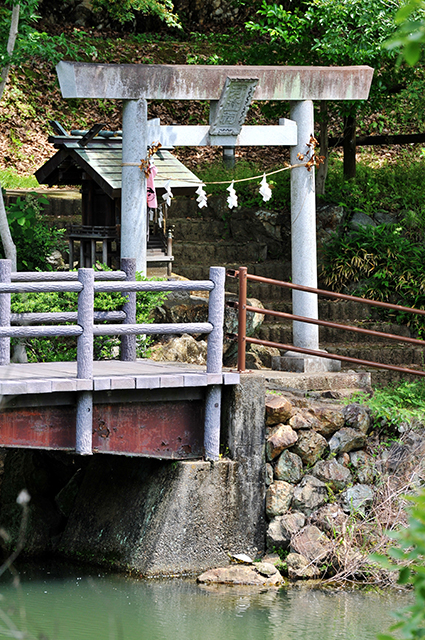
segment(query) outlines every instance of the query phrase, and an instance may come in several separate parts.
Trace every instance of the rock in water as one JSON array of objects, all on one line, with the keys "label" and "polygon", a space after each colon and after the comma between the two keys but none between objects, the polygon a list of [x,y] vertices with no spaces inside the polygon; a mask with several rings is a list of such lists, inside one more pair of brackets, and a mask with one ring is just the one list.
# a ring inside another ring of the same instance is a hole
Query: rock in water
[{"label": "rock in water", "polygon": [[[280,585],[283,581],[281,574],[276,569],[274,574],[267,576],[258,572],[254,566],[231,565],[229,566],[208,570],[197,578],[198,583],[209,584],[213,583],[220,584],[247,585],[258,586],[266,586],[275,587]],[[262,564],[269,564],[267,563],[259,563]]]}]

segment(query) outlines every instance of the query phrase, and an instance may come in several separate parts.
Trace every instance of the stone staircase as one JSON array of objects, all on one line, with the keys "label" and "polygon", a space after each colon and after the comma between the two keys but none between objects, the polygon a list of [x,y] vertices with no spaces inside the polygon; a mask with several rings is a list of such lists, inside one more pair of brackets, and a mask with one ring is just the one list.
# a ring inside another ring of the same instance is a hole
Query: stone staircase
[{"label": "stone staircase", "polygon": [[[284,239],[282,255],[274,259],[270,258],[270,240],[275,250],[274,239],[264,231],[257,240],[249,237],[242,242],[239,236],[243,235],[234,223],[231,227],[226,217],[214,215],[215,211],[209,211],[201,217],[197,208],[185,209],[185,218],[181,217],[179,207],[171,208],[169,223],[174,226],[173,252],[175,257],[173,271],[190,279],[207,279],[209,266],[223,266],[229,269],[246,266],[249,273],[279,280],[288,280],[290,276],[290,256],[288,244]],[[399,343],[372,336],[353,333],[333,328],[319,327],[320,347],[331,353],[415,369],[425,369],[425,349],[406,343]],[[410,336],[409,327],[383,321],[375,309],[352,301],[336,301],[319,297],[319,318],[325,320],[403,336]],[[248,286],[248,296],[259,299],[266,308],[291,313],[291,291],[268,284],[250,282]],[[292,344],[292,323],[288,320],[279,320],[270,316],[265,318],[257,337],[264,340],[287,344]],[[405,374],[360,366],[342,362],[342,370],[371,371],[373,384],[384,384],[404,378]],[[227,278],[226,291],[237,293],[237,279]],[[255,227],[258,232],[256,221],[251,219],[252,213],[245,212],[245,228]]]}]

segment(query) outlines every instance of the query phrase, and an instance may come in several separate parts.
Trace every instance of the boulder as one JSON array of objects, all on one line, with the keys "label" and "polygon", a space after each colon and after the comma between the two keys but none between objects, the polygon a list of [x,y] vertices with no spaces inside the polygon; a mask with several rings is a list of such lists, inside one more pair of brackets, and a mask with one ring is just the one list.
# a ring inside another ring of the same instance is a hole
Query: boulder
[{"label": "boulder", "polygon": [[297,433],[288,425],[279,425],[268,438],[266,442],[266,454],[267,460],[272,461],[284,450],[292,446],[298,439]]},{"label": "boulder", "polygon": [[283,515],[289,508],[294,490],[292,485],[283,481],[276,481],[267,489],[266,496],[266,513],[269,518],[272,518],[276,516]]},{"label": "boulder", "polygon": [[348,517],[337,503],[324,505],[312,514],[310,521],[323,531],[327,532],[332,538],[344,532]]},{"label": "boulder", "polygon": [[374,493],[372,489],[369,485],[361,484],[356,484],[347,489],[341,494],[340,499],[342,509],[347,513],[354,513],[358,512],[363,515],[369,510],[373,503]]},{"label": "boulder", "polygon": [[319,421],[314,415],[312,411],[308,409],[304,410],[299,410],[289,419],[289,424],[293,429],[298,430],[319,429],[320,425]]},{"label": "boulder", "polygon": [[272,551],[275,549],[285,549],[289,546],[292,536],[298,532],[305,524],[306,518],[304,514],[300,512],[291,512],[281,516],[275,517],[270,523],[268,528],[266,542],[267,540],[267,549]]},{"label": "boulder", "polygon": [[357,403],[353,403],[343,408],[343,414],[346,426],[360,431],[366,435],[370,427],[371,421],[369,410],[364,406]]},{"label": "boulder", "polygon": [[372,484],[378,472],[373,458],[363,450],[351,452],[349,455],[350,457],[350,462],[355,471],[355,473],[358,483],[363,484]]},{"label": "boulder", "polygon": [[335,433],[329,441],[330,452],[337,454],[348,452],[358,449],[360,449],[365,445],[366,439],[366,435],[358,430],[348,427],[344,427]]},{"label": "boulder", "polygon": [[[265,345],[250,344],[249,349],[246,354],[247,358],[252,354],[260,365],[261,368],[271,369],[272,359],[273,356],[279,356],[280,352],[278,348],[263,346]],[[280,420],[277,422],[281,422],[284,420]]]},{"label": "boulder", "polygon": [[327,438],[344,426],[344,416],[342,408],[331,404],[322,404],[322,405],[314,408],[313,411],[314,415],[318,421],[319,425],[316,429],[318,433]]},{"label": "boulder", "polygon": [[231,566],[212,569],[205,572],[197,578],[197,583],[208,584],[214,583],[219,584],[248,585],[259,586],[268,586],[272,587],[279,586],[283,581],[281,574],[273,565],[268,565],[276,571],[270,575],[265,575],[257,570],[255,565],[246,566],[242,565],[229,565]]},{"label": "boulder", "polygon": [[329,554],[331,550],[331,546],[329,538],[320,529],[313,525],[308,525],[302,529],[292,537],[290,545],[291,552],[297,553],[305,557],[310,561],[316,563],[325,559]]},{"label": "boulder", "polygon": [[360,230],[362,227],[369,226],[375,227],[377,226],[373,219],[369,216],[363,212],[357,211],[352,217],[349,223],[349,228],[356,231]]},{"label": "boulder", "polygon": [[312,579],[320,576],[320,570],[306,558],[300,554],[296,553],[289,553],[286,560],[288,571],[288,577],[293,580],[296,579]]},{"label": "boulder", "polygon": [[386,212],[378,211],[379,212],[375,212],[374,217],[378,225],[388,225],[397,224],[397,217]]},{"label": "boulder", "polygon": [[294,429],[313,429],[325,437],[329,437],[335,432],[344,426],[344,418],[342,409],[333,405],[322,405],[310,406],[308,409],[300,410],[292,417],[289,423]]},{"label": "boulder", "polygon": [[349,454],[344,452],[339,454],[336,459],[339,464],[343,466],[348,467],[350,463],[350,458]]},{"label": "boulder", "polygon": [[183,362],[191,364],[206,365],[207,347],[207,342],[202,340],[198,341],[188,334],[183,334],[182,336],[173,338],[167,343],[158,345],[152,350],[151,359],[157,361],[172,361]]},{"label": "boulder", "polygon": [[312,465],[316,463],[316,461],[320,459],[328,446],[327,440],[320,434],[314,431],[300,431],[298,434],[298,441],[291,449],[291,451],[299,456],[305,465]]},{"label": "boulder", "polygon": [[294,407],[290,401],[282,396],[268,394],[266,397],[266,425],[275,425],[281,423],[286,424],[293,413]]},{"label": "boulder", "polygon": [[326,485],[316,477],[311,475],[306,475],[293,491],[292,505],[294,509],[298,510],[308,516],[312,514],[316,509],[325,504],[328,498],[328,491]]},{"label": "boulder", "polygon": [[329,486],[334,492],[338,492],[345,488],[352,480],[352,476],[348,468],[341,465],[334,458],[329,460],[319,460],[311,470],[311,474]]},{"label": "boulder", "polygon": [[264,562],[255,563],[253,566],[257,573],[261,575],[261,576],[270,577],[279,573],[277,569],[274,564],[266,562],[262,561]]},{"label": "boulder", "polygon": [[280,455],[274,468],[274,477],[278,480],[282,480],[296,485],[301,480],[303,473],[303,464],[301,458],[296,454],[291,452],[286,449]]},{"label": "boulder", "polygon": [[265,482],[266,486],[270,486],[273,482],[274,478],[273,473],[273,468],[271,464],[270,463],[266,463],[265,476]]}]

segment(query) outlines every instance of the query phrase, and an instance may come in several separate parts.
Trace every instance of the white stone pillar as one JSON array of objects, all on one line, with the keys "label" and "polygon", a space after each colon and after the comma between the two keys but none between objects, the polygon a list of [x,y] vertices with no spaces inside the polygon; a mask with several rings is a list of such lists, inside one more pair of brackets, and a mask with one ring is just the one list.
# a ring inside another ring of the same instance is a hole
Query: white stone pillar
[{"label": "white stone pillar", "polygon": [[145,159],[147,154],[147,146],[149,142],[147,138],[147,102],[143,99],[138,100],[131,100],[124,102],[122,133],[122,143],[123,153],[121,211],[121,258],[134,258],[136,262],[136,269],[146,276],[147,240],[147,216],[146,179],[144,174],[139,167],[141,159]]},{"label": "white stone pillar", "polygon": [[[309,171],[304,167],[300,167],[291,170],[291,235],[292,257],[292,283],[317,288],[316,212],[315,197],[315,174],[314,167]],[[298,154],[306,155],[309,150],[307,146],[314,131],[314,113],[313,102],[309,100],[291,103],[291,119],[296,121],[298,133],[298,142],[296,146],[291,147],[290,164],[296,164],[300,162]],[[317,350],[319,346],[319,334],[317,325],[293,322],[293,342],[294,346]],[[318,306],[317,295],[293,290],[292,294],[293,314],[318,319]]]},{"label": "white stone pillar", "polygon": [[[317,288],[317,254],[316,231],[315,174],[314,166],[309,172],[306,167],[298,167],[291,170],[291,235],[292,257],[292,283]],[[311,150],[307,145],[314,134],[314,109],[312,100],[291,102],[291,119],[297,123],[297,145],[291,147],[291,164],[298,164],[302,161],[299,154],[306,158]],[[320,357],[289,351],[284,356],[273,359],[273,368],[297,372],[339,371],[341,362],[325,359]],[[315,351],[319,350],[319,326],[293,321],[293,346]],[[293,315],[318,319],[318,298],[316,294],[292,290]]]}]

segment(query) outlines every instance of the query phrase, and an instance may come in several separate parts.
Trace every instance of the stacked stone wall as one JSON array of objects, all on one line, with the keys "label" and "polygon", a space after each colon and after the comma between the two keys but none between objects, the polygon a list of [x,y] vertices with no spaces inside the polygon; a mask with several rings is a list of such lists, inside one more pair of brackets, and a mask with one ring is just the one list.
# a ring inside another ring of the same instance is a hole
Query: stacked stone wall
[{"label": "stacked stone wall", "polygon": [[[286,393],[282,395],[268,394],[266,398],[266,515],[268,520],[267,549],[269,553],[278,553],[285,561],[289,578],[315,578],[340,574],[352,578],[364,575],[368,554],[375,544],[381,544],[386,528],[392,527],[390,507],[404,489],[409,492],[423,482],[425,443],[423,426],[413,429],[407,428],[393,441],[374,430],[369,410],[361,404],[352,403],[345,406],[334,401],[318,401]],[[398,510],[399,523],[403,524],[404,512]],[[359,533],[357,537],[353,533],[357,526]],[[360,548],[366,542],[368,549]]]}]

